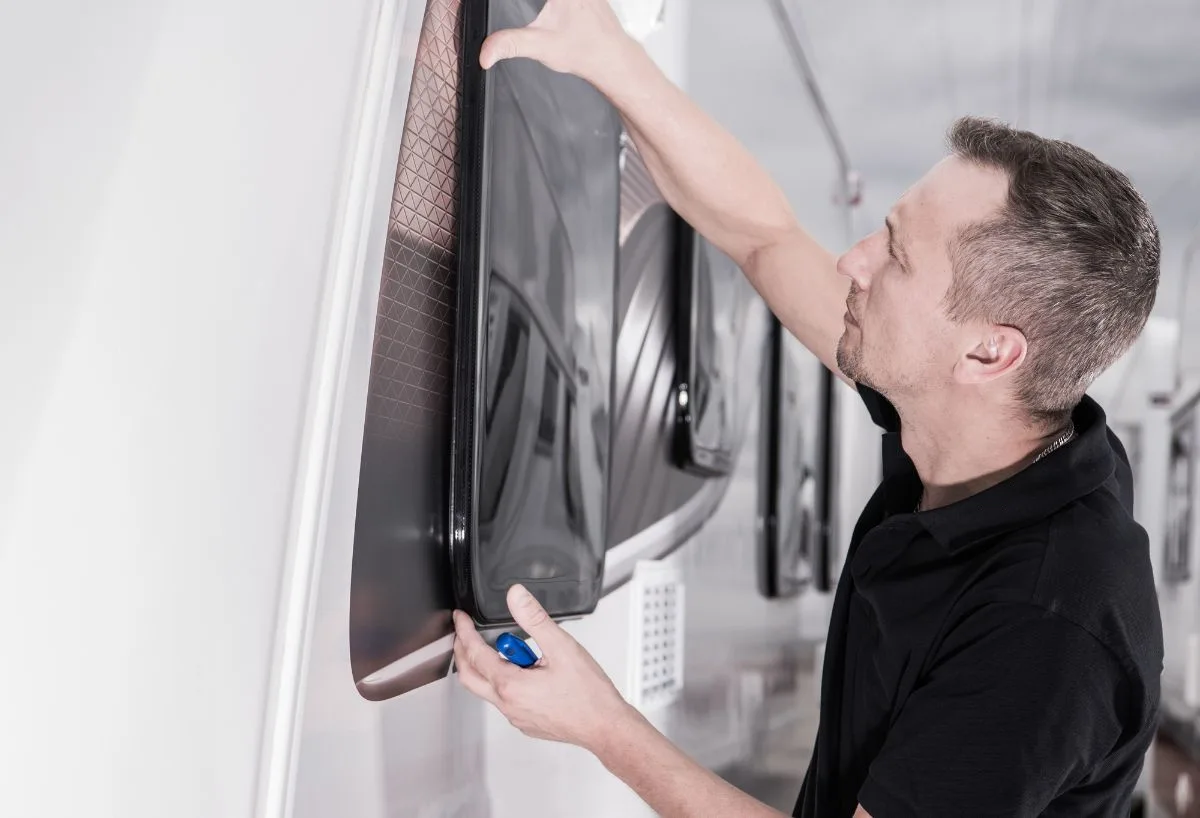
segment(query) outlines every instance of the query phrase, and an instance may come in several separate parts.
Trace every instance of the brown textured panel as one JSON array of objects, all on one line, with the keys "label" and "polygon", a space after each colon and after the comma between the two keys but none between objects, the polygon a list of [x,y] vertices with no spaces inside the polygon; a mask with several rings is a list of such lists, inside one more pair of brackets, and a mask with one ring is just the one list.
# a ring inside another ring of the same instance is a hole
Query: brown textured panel
[{"label": "brown textured panel", "polygon": [[[358,681],[450,632],[451,587],[446,568],[445,541],[456,295],[461,39],[461,0],[427,0],[417,48],[393,190],[372,353],[356,515],[349,631],[352,673]],[[429,681],[436,663],[392,679],[385,687],[359,688],[369,698],[395,695]]]},{"label": "brown textured panel", "polygon": [[460,98],[460,0],[429,0],[417,53],[394,189],[377,320],[366,419],[367,436],[396,439],[416,428],[444,424],[448,415],[452,373],[456,259],[456,225],[458,186],[458,114]]}]

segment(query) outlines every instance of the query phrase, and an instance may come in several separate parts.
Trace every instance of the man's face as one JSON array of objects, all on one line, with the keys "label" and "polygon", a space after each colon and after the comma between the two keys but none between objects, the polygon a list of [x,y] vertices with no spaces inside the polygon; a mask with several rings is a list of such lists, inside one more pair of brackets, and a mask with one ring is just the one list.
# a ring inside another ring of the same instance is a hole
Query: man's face
[{"label": "man's face", "polygon": [[942,389],[952,381],[956,362],[979,342],[978,328],[953,323],[946,315],[942,301],[953,280],[949,244],[963,227],[995,217],[1003,205],[1007,191],[1007,180],[1002,172],[977,166],[951,156],[938,164],[899,199],[880,228],[860,241],[838,260],[838,272],[851,279],[844,333],[836,350],[838,366],[848,378],[872,387],[892,397]]}]

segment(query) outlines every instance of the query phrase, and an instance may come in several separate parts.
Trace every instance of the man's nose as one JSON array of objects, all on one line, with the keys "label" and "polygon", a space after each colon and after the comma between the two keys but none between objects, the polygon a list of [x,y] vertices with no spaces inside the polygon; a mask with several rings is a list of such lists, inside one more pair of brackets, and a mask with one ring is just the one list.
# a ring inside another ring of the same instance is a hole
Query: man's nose
[{"label": "man's nose", "polygon": [[869,288],[870,272],[869,255],[866,251],[866,239],[859,242],[839,258],[837,264],[838,273],[849,278],[861,291]]}]

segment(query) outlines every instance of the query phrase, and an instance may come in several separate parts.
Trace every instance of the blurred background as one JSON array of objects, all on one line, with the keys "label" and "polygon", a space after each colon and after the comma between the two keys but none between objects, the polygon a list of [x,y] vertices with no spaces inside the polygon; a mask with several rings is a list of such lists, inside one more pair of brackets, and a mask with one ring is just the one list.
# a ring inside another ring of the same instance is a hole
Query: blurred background
[{"label": "blurred background", "polygon": [[[1120,0],[943,0],[726,3],[691,0],[688,82],[699,99],[760,154],[803,214],[815,199],[835,195],[836,183],[816,184],[832,176],[830,151],[819,151],[816,124],[824,107],[861,195],[849,218],[851,240],[876,228],[894,201],[946,152],[946,131],[956,118],[967,114],[997,118],[1015,126],[1080,145],[1127,174],[1151,208],[1161,233],[1161,282],[1152,320],[1140,342],[1091,389],[1129,450],[1138,482],[1137,516],[1150,535],[1159,584],[1166,645],[1163,728],[1145,784],[1154,797],[1147,807],[1155,815],[1200,815],[1194,792],[1200,755],[1197,726],[1200,614],[1191,510],[1195,501],[1193,415],[1200,361],[1200,260],[1200,20],[1200,3],[1176,0],[1137,3]],[[761,105],[761,99],[808,99],[815,84],[822,106]],[[797,159],[796,140],[804,140],[820,160]],[[738,780],[770,788],[755,771]],[[736,48],[737,74],[732,79],[729,66]]]}]

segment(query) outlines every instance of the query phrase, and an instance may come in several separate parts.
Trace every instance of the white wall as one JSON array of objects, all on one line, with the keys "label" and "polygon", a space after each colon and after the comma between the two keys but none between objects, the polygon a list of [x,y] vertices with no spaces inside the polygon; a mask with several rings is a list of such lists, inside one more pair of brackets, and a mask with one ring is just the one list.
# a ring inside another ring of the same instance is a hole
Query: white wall
[{"label": "white wall", "polygon": [[317,316],[325,278],[330,227],[339,201],[347,121],[358,92],[362,32],[371,2],[126,2],[7,4],[0,14],[0,96],[6,108],[0,135],[0,368],[6,380],[0,415],[0,635],[6,670],[0,683],[0,814],[13,816],[230,817],[252,811],[276,605]]}]

